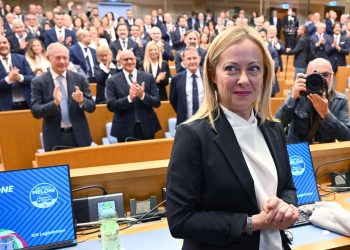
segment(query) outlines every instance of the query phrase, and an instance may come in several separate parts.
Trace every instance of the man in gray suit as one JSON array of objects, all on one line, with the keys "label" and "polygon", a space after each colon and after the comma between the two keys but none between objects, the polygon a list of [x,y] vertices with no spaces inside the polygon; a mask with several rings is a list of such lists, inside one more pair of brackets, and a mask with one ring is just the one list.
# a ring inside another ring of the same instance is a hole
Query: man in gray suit
[{"label": "man in gray suit", "polygon": [[47,51],[47,55],[51,65],[50,70],[46,73],[33,79],[31,89],[31,110],[35,118],[44,118],[42,131],[45,151],[49,151],[62,148],[66,148],[87,146],[91,145],[92,141],[87,120],[85,116],[84,111],[91,113],[95,110],[95,104],[92,98],[87,81],[82,75],[67,70],[69,63],[69,50],[63,45],[59,43],[54,43],[49,45]]}]

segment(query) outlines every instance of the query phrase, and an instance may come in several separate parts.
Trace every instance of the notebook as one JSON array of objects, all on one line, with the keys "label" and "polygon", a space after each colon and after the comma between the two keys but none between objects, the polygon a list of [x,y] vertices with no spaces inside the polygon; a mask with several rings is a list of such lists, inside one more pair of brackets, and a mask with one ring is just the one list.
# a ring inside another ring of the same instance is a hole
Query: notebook
[{"label": "notebook", "polygon": [[21,170],[0,172],[0,240],[6,240],[10,238],[13,243],[13,249],[54,249],[76,245],[77,244],[75,227],[73,215],[69,166],[59,166]]},{"label": "notebook", "polygon": [[[308,204],[313,204],[318,201],[320,201],[320,198],[317,185],[310,151],[309,146],[307,142],[300,142],[302,143],[288,144],[287,149],[293,178],[296,189],[297,197],[297,203],[298,207]],[[302,212],[304,211],[299,209],[300,217],[301,217],[299,222],[297,222],[297,225],[305,224],[309,223],[308,218],[311,214],[309,215]]]}]

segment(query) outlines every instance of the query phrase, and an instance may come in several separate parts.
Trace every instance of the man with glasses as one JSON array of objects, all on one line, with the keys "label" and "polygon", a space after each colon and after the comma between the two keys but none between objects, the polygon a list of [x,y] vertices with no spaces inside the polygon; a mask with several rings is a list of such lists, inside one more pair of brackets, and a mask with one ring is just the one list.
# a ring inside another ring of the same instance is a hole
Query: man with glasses
[{"label": "man with glasses", "polygon": [[111,135],[117,138],[118,142],[122,142],[132,140],[140,140],[153,139],[156,132],[161,129],[157,116],[153,109],[160,106],[160,99],[157,86],[153,77],[151,74],[140,71],[136,69],[136,57],[132,50],[124,50],[119,53],[120,60],[123,70],[109,78],[106,83],[106,91],[107,107],[109,111],[114,112],[114,116],[112,124]]},{"label": "man with glasses", "polygon": [[[350,140],[350,131],[349,108],[347,97],[333,89],[333,82],[334,82],[332,66],[328,60],[321,58],[317,58],[309,63],[306,74],[298,74],[291,91],[285,102],[279,110],[276,115],[286,129],[288,127],[287,143],[291,143],[303,141],[308,141],[311,143],[321,143]],[[306,96],[300,94],[307,91],[306,81],[306,77],[312,74],[318,74],[322,76],[327,87],[326,87],[321,96],[315,93],[309,94]]]}]

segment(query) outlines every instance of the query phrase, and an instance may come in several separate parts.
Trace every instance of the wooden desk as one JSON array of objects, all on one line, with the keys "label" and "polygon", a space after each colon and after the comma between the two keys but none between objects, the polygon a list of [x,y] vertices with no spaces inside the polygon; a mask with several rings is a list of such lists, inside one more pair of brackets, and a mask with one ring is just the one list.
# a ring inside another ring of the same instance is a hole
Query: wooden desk
[{"label": "wooden desk", "polygon": [[[72,187],[74,189],[80,187],[92,185],[100,185],[106,188],[109,193],[115,193],[122,192],[124,195],[124,204],[126,208],[126,211],[130,211],[129,201],[132,197],[138,200],[143,200],[147,199],[152,195],[156,195],[159,203],[162,199],[162,188],[165,187],[166,175],[169,160],[159,160],[155,161],[148,161],[135,163],[119,164],[106,166],[72,169],[70,170]],[[93,195],[97,195],[96,191],[83,192],[73,193],[74,198],[83,197],[87,197]]]},{"label": "wooden desk", "polygon": [[[41,145],[39,135],[41,131],[42,119],[34,119],[29,109],[28,110],[14,111],[0,112],[0,126],[1,130],[0,137],[0,171],[3,169],[10,170],[30,168],[32,165],[32,160],[37,149],[41,148]],[[112,120],[113,113],[109,112],[105,104],[96,105],[96,110],[92,113],[87,113],[87,117],[93,141],[98,144],[102,144],[102,138],[106,136],[105,124]],[[160,107],[155,109],[162,128],[155,136],[157,138],[164,138],[164,134],[168,129],[168,119],[171,117],[175,117],[176,115],[169,102],[165,100]]]},{"label": "wooden desk", "polygon": [[[350,250],[350,238],[341,236],[330,240],[324,240],[317,242],[312,243],[298,246],[292,246],[292,250],[331,250],[329,249],[336,250]],[[120,231],[120,235],[123,237],[132,234],[136,235],[157,230],[163,230],[161,229],[167,230],[168,224],[166,219],[163,219],[159,221],[135,225],[127,229]],[[336,194],[336,201],[340,203],[344,208],[350,209],[350,203],[345,201],[345,198],[350,198],[350,193],[346,193],[342,194]],[[79,242],[87,240],[98,240],[97,234],[90,236],[79,236],[78,239]],[[140,245],[145,244],[149,247],[146,242],[141,242]],[[181,240],[179,240],[179,250],[181,246]],[[124,225],[121,225],[120,228],[124,227]],[[305,237],[309,237],[306,234]],[[169,240],[173,240],[170,237]],[[163,245],[159,247],[164,247]],[[136,239],[136,237],[133,238]]]},{"label": "wooden desk", "polygon": [[350,67],[344,66],[339,66],[337,71],[335,80],[334,89],[344,94],[346,88],[348,88],[348,78],[350,75]]}]

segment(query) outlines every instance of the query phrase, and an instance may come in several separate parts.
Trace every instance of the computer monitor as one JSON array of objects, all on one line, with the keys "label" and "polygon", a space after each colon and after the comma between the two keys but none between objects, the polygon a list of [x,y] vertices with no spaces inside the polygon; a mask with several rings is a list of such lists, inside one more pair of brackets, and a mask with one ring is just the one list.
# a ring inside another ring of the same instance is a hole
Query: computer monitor
[{"label": "computer monitor", "polygon": [[288,144],[287,148],[293,179],[296,189],[297,196],[298,202],[298,206],[315,203],[315,202],[320,201],[320,198],[317,185],[310,151],[309,146],[307,142],[300,142],[302,143]]},{"label": "computer monitor", "polygon": [[55,249],[68,246],[76,245],[77,241],[72,209],[71,187],[70,178],[69,166],[58,166],[20,170],[0,172],[0,239],[12,237],[14,249]]}]

